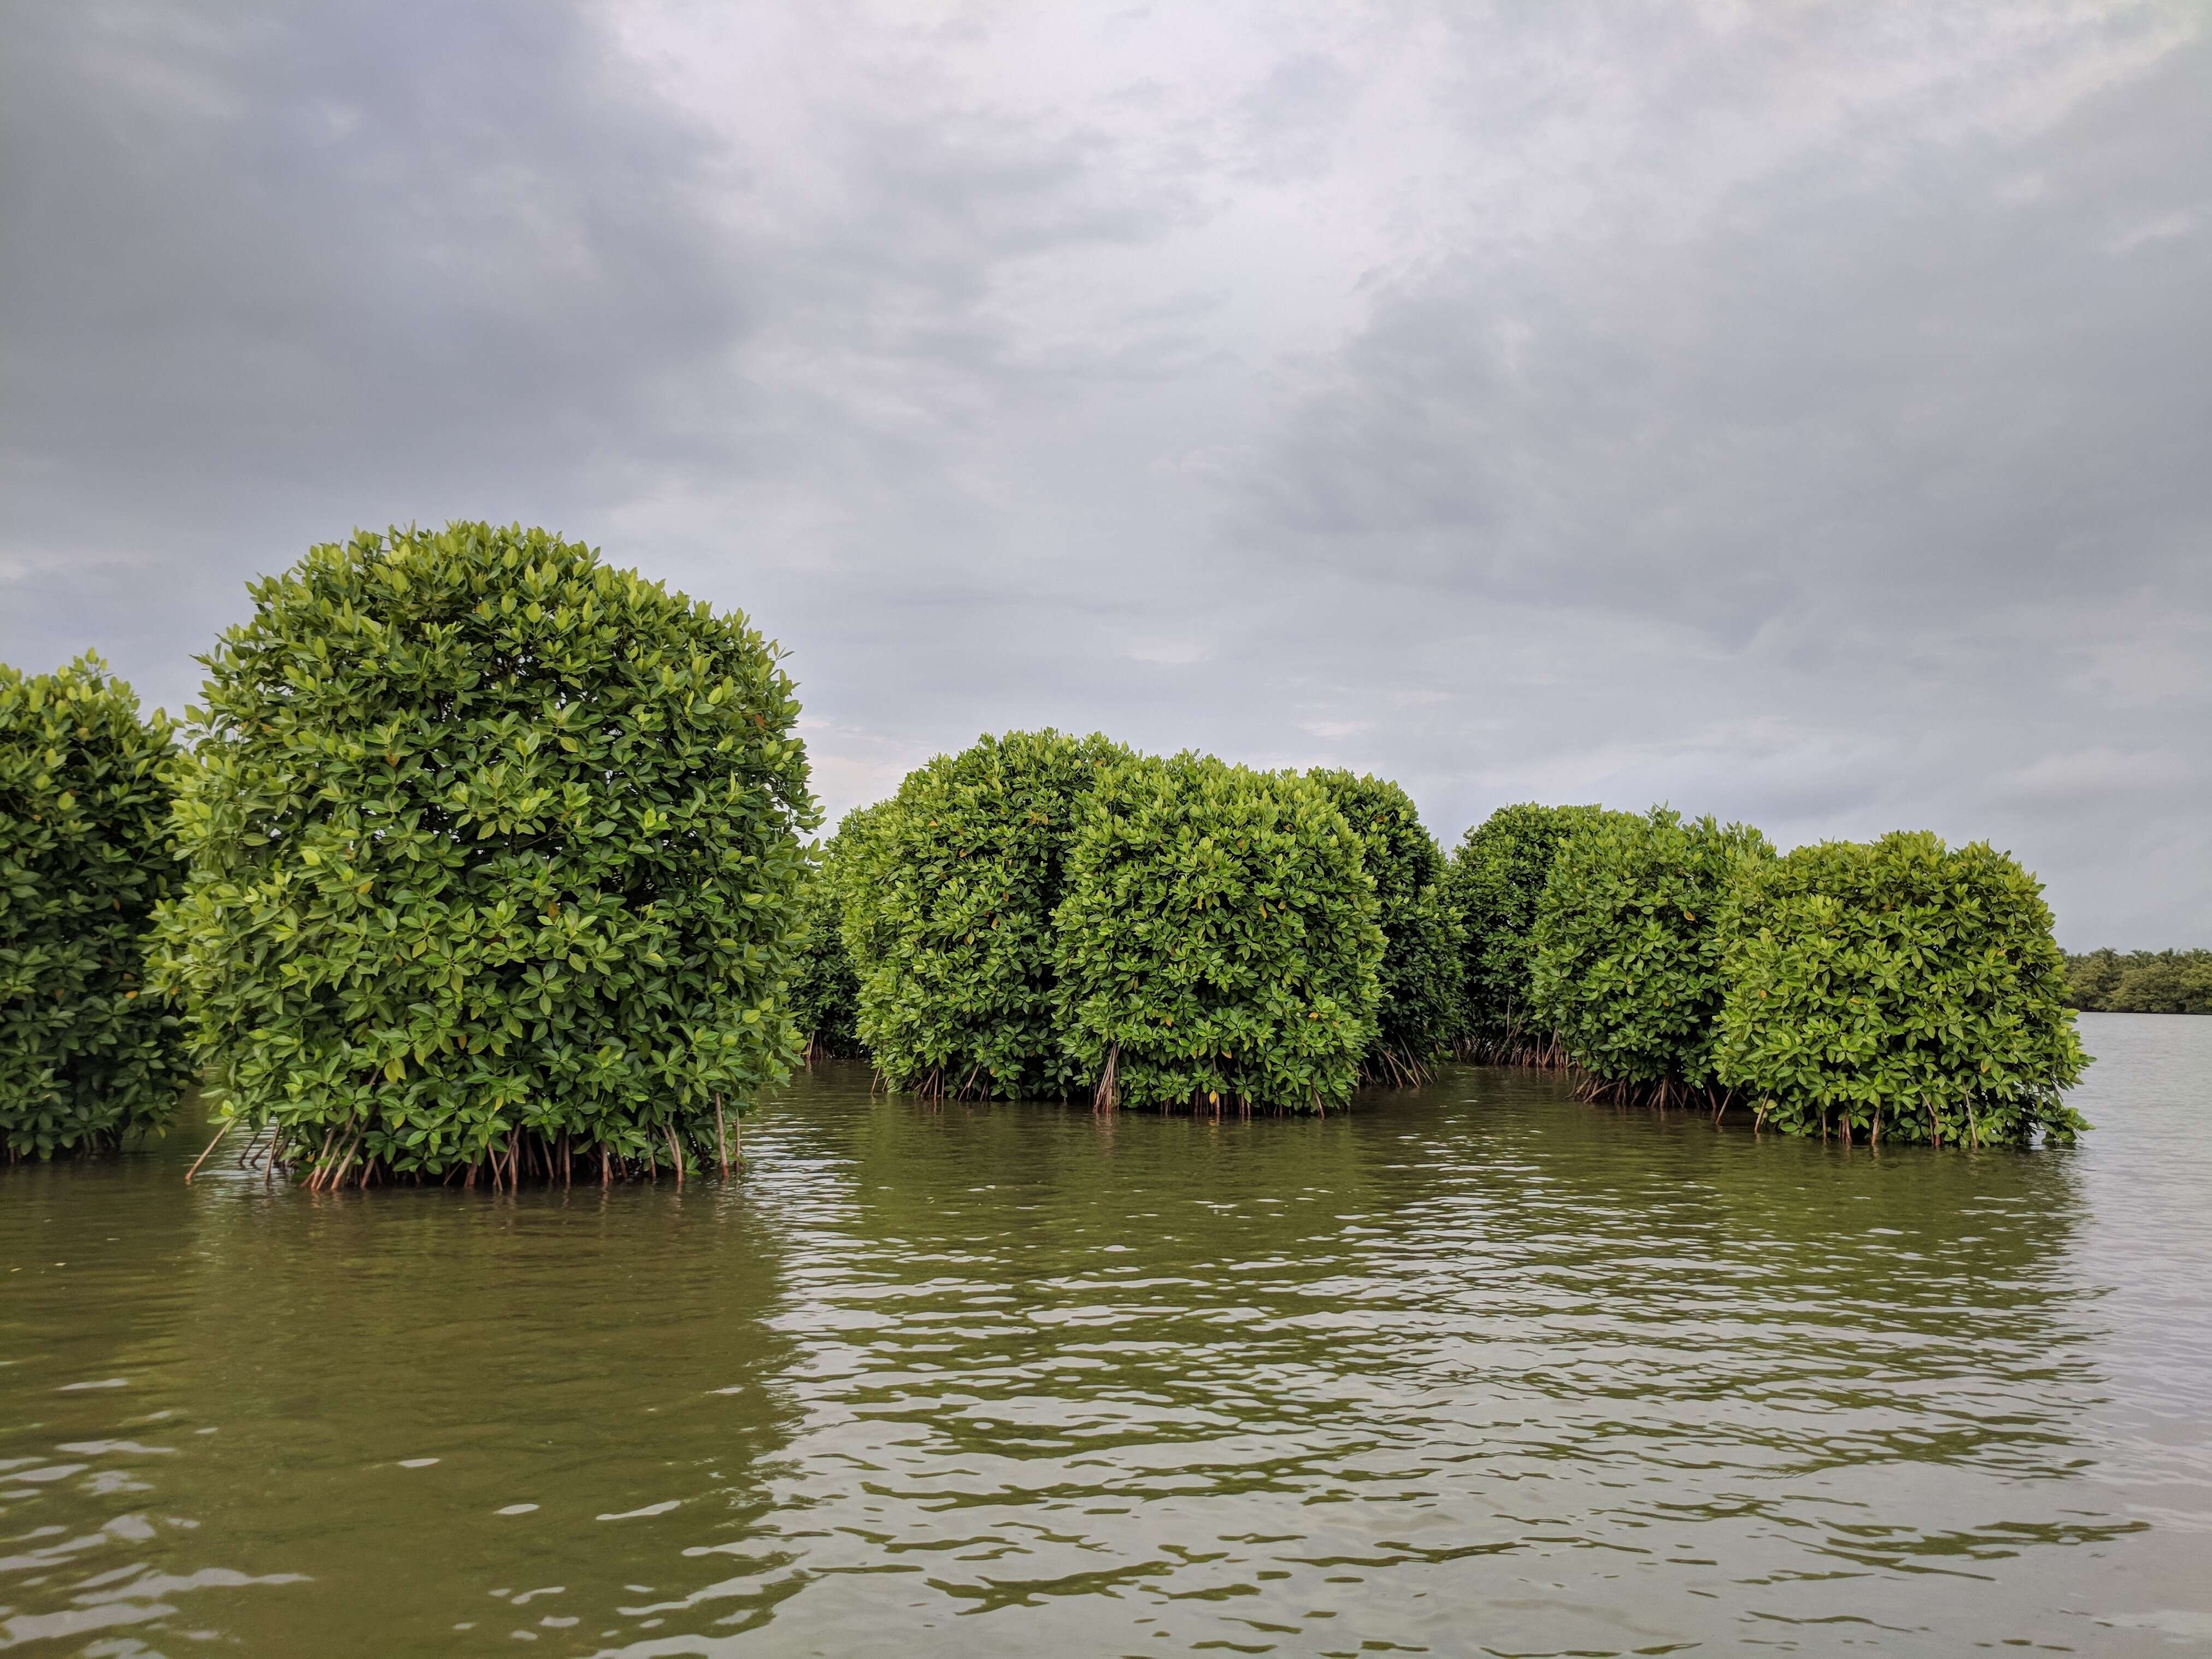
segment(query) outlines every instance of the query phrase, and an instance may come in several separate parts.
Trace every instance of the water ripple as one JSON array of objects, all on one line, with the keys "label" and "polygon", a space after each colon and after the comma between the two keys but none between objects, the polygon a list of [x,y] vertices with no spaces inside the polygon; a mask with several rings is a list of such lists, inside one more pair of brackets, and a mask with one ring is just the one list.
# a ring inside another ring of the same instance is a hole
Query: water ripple
[{"label": "water ripple", "polygon": [[1166,1121],[1026,1106],[927,1108],[872,1095],[854,1073],[806,1079],[747,1127],[750,1173],[731,1190],[307,1195],[224,1176],[182,1187],[173,1150],[99,1169],[0,1171],[0,1243],[14,1262],[0,1340],[0,1645],[122,1655],[225,1640],[247,1651],[446,1651],[469,1639],[573,1654],[1490,1653],[1954,1652],[1998,1644],[2145,1655],[2212,1641],[2202,1557],[2212,1504],[2212,1021],[2100,1017],[2087,1112],[2100,1127],[2077,1153],[2040,1158],[1824,1147],[1576,1105],[1545,1079],[1478,1070],[1316,1123]]}]

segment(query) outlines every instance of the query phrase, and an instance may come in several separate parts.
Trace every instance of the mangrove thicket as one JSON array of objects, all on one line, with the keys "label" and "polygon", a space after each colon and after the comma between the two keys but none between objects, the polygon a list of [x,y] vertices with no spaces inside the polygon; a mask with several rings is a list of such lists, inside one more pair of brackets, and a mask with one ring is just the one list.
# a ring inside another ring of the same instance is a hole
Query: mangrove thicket
[{"label": "mangrove thicket", "polygon": [[2084,1122],[2060,1097],[2087,1065],[2065,1004],[2064,963],[2039,884],[2012,859],[1980,842],[1952,850],[1931,833],[1896,833],[1870,843],[1826,842],[1800,848],[1779,859],[1743,860],[1721,922],[1726,987],[1713,1048],[1713,1075],[1766,1121],[1796,1133],[1979,1146],[2070,1142]]},{"label": "mangrove thicket", "polygon": [[1577,829],[1560,847],[1547,879],[1534,927],[1529,1003],[1539,1027],[1556,1033],[1560,1048],[1594,1097],[1666,1103],[1704,1096],[1714,1081],[1711,1044],[1725,988],[1724,946],[1717,913],[1746,869],[1774,854],[1758,830],[1656,807],[1645,816],[1609,813]]},{"label": "mangrove thicket", "polygon": [[1365,845],[1322,785],[1292,773],[1264,773],[1188,752],[1168,759],[1132,756],[1104,769],[1084,806],[1056,923],[1060,1040],[1074,1078],[1090,1080],[1098,1103],[1220,1110],[1264,1108],[1322,1111],[1347,1101],[1378,1033],[1379,967],[1386,947]]},{"label": "mangrove thicket", "polygon": [[1535,1020],[1532,994],[1536,919],[1544,890],[1559,850],[1576,830],[1605,815],[1595,805],[1553,806],[1523,802],[1501,807],[1468,830],[1452,854],[1444,883],[1445,898],[1460,936],[1460,1013],[1456,1046],[1463,1057],[1492,1063],[1551,1066],[1565,1060],[1555,1033]]},{"label": "mangrove thicket", "polygon": [[173,891],[182,874],[167,843],[173,732],[161,714],[142,720],[134,692],[89,654],[52,673],[29,676],[0,665],[0,1148],[9,1159],[115,1150],[127,1133],[165,1126],[191,1076],[178,1020],[165,1000],[147,993],[144,933],[155,906]]},{"label": "mangrove thicket", "polygon": [[789,992],[793,1028],[799,1039],[803,1059],[810,1067],[821,1060],[855,1058],[863,1053],[857,1030],[858,977],[843,937],[843,854],[859,838],[844,831],[872,809],[863,808],[848,814],[843,824],[808,860],[798,904],[799,932],[793,942],[793,961]]},{"label": "mangrove thicket", "polygon": [[957,755],[939,757],[908,775],[894,797],[860,826],[842,854],[845,937],[856,974],[858,1035],[889,1087],[964,1097],[1062,1096],[1083,1082],[1055,1030],[1059,953],[1054,923],[1083,804],[1125,750],[1101,737],[1077,738],[1048,730],[986,737]]},{"label": "mangrove thicket", "polygon": [[2202,953],[2061,957],[2039,885],[2008,856],[1915,834],[1776,852],[1754,828],[1678,814],[1513,804],[1468,831],[1447,861],[1402,787],[1370,775],[1257,770],[1196,753],[1146,757],[1100,736],[1012,731],[931,760],[819,844],[793,684],[759,632],[543,531],[462,524],[352,538],[251,586],[253,615],[217,643],[185,748],[92,658],[40,678],[0,671],[0,1140],[11,1158],[105,1146],[163,1121],[191,1075],[267,1162],[313,1185],[650,1174],[729,1161],[737,1117],[796,1063],[864,1055],[892,1090],[1204,1111],[1328,1111],[1364,1083],[1421,1081],[1443,1055],[1567,1067],[1585,1097],[1729,1110],[1791,1133],[1992,1146],[2068,1140],[2083,1126],[2062,1099],[2085,1065],[2067,1006],[2211,1006]]},{"label": "mangrove thicket", "polygon": [[793,687],[773,647],[738,614],[716,612],[542,530],[457,523],[438,532],[398,531],[314,548],[294,569],[252,585],[252,615],[211,652],[174,818],[191,873],[159,914],[158,975],[185,1006],[192,1054],[225,1115],[271,1137],[271,1158],[305,1170],[310,1184],[659,1172],[728,1156],[730,1121],[799,1055],[787,996],[812,805]]},{"label": "mangrove thicket", "polygon": [[1366,1080],[1404,1085],[1426,1080],[1432,1063],[1449,1051],[1459,1029],[1463,1000],[1460,957],[1464,932],[1443,890],[1445,860],[1407,791],[1392,781],[1344,770],[1316,769],[1306,775],[1322,787],[1363,843],[1364,865],[1374,884],[1385,949],[1379,967],[1376,1037],[1361,1065]]}]

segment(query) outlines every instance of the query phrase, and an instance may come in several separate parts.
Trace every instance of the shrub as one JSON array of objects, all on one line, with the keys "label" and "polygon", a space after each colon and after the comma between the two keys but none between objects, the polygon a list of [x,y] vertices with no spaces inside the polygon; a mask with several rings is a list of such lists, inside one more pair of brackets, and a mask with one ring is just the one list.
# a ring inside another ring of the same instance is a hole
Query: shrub
[{"label": "shrub", "polygon": [[866,814],[879,809],[862,808],[848,814],[839,830],[811,861],[800,902],[801,927],[791,994],[793,1024],[808,1064],[826,1058],[854,1058],[866,1053],[856,1032],[858,978],[842,934],[843,888],[851,849],[862,834]]},{"label": "shrub", "polygon": [[575,1154],[647,1173],[721,1146],[725,1104],[741,1110],[797,1057],[785,992],[811,805],[792,684],[759,633],[542,531],[460,524],[315,547],[293,571],[252,585],[255,614],[213,651],[175,821],[193,866],[185,890],[161,913],[161,977],[188,1001],[195,1048],[228,1115],[273,1132],[313,1185],[395,1176],[568,1174]]},{"label": "shrub", "polygon": [[1531,1012],[1534,934],[1540,901],[1559,850],[1576,830],[1607,816],[1597,805],[1552,806],[1528,803],[1503,806],[1467,833],[1451,857],[1445,881],[1445,900],[1461,931],[1462,998],[1458,1043],[1466,1057],[1497,1063],[1550,1065],[1561,1060],[1555,1034],[1537,1025]]},{"label": "shrub", "polygon": [[1315,769],[1306,775],[1325,790],[1364,844],[1364,865],[1375,884],[1385,946],[1378,974],[1377,1037],[1361,1063],[1364,1077],[1412,1084],[1426,1079],[1428,1065],[1449,1050],[1460,1016],[1460,931],[1442,893],[1444,859],[1406,792],[1393,782],[1340,770]]},{"label": "shrub", "polygon": [[863,963],[880,963],[890,954],[882,904],[868,902],[869,884],[882,878],[890,859],[883,844],[895,802],[884,800],[848,811],[824,851],[823,868],[838,902],[838,935],[854,974],[854,1004],[856,1040],[864,1053],[867,1045],[859,1036],[860,976]]},{"label": "shrub", "polygon": [[1713,1024],[1722,1002],[1723,946],[1717,914],[1742,866],[1774,855],[1764,836],[1744,825],[1719,826],[1710,817],[1690,823],[1662,806],[1643,817],[1609,813],[1582,828],[1562,845],[1544,888],[1534,935],[1531,1007],[1537,1019],[1556,1030],[1567,1059],[1587,1075],[1589,1093],[1667,1103],[1684,1092],[1706,1090],[1712,1083]]},{"label": "shrub", "polygon": [[1321,1110],[1349,1099],[1362,1058],[1375,1043],[1383,939],[1364,845],[1321,785],[1291,774],[1263,774],[1188,753],[1168,760],[1129,758],[1108,770],[1085,805],[1058,917],[1060,1036],[1075,1074],[1095,1080],[1101,1105]]},{"label": "shrub", "polygon": [[174,888],[180,872],[167,845],[170,796],[165,770],[174,752],[169,721],[159,712],[142,721],[132,690],[90,653],[53,673],[30,677],[0,665],[0,1143],[9,1159],[118,1148],[126,1133],[166,1126],[190,1077],[177,1018],[158,996],[144,994],[144,933],[152,908]]},{"label": "shrub", "polygon": [[1062,1096],[1082,1083],[1054,1034],[1055,958],[1053,924],[1079,804],[1105,768],[1127,752],[1100,736],[1079,738],[1048,730],[984,738],[957,756],[939,757],[908,775],[854,849],[851,880],[844,884],[844,936],[858,975],[858,1033],[889,1087],[964,1096]]},{"label": "shrub", "polygon": [[1751,870],[1723,914],[1729,983],[1714,1056],[1718,1079],[1750,1098],[1760,1118],[1789,1132],[1966,1144],[2024,1146],[2038,1134],[2063,1144],[2087,1125],[2060,1098],[2087,1064],[2064,1006],[2065,968],[2039,884],[2012,859],[1979,842],[1951,852],[1931,833],[1897,833],[1869,844],[1832,842],[1802,848]]}]

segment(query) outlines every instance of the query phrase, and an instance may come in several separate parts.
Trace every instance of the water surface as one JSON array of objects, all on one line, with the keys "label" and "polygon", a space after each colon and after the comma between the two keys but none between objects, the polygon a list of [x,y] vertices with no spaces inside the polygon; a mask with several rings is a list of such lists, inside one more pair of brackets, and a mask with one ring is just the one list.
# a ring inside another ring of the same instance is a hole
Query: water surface
[{"label": "water surface", "polygon": [[1190,1121],[1029,1105],[930,1108],[872,1095],[857,1070],[803,1079],[747,1123],[748,1175],[729,1187],[308,1195],[221,1168],[183,1187],[192,1136],[104,1167],[0,1170],[0,1648],[58,1653],[799,1655],[1954,1653],[2003,1646],[2126,1656],[2212,1647],[2212,1018],[2090,1015],[2084,1146],[2046,1155],[1831,1147],[1574,1104],[1547,1079],[1476,1068],[1323,1121]]}]

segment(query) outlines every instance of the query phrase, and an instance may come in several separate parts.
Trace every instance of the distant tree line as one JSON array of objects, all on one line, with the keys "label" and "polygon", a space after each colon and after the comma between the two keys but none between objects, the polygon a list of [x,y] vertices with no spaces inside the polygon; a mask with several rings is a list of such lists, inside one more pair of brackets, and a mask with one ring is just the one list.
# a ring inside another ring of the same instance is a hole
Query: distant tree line
[{"label": "distant tree line", "polygon": [[2069,1006],[2087,1012],[2212,1014],[2212,950],[2119,952],[2107,948],[2066,957],[2067,995]]}]

